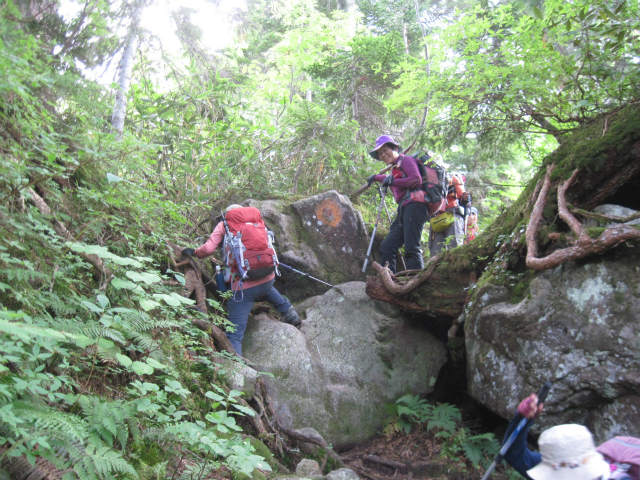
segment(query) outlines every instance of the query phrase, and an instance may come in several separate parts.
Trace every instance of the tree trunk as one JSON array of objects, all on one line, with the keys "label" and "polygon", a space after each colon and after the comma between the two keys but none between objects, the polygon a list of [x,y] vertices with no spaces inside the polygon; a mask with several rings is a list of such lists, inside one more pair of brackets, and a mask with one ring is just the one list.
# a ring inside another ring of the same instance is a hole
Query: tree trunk
[{"label": "tree trunk", "polygon": [[367,278],[367,292],[370,297],[398,305],[407,312],[419,312],[425,319],[436,318],[455,319],[462,313],[470,298],[471,286],[477,282],[502,282],[509,286],[515,276],[558,265],[564,262],[601,254],[623,242],[639,242],[640,238],[636,227],[626,224],[585,230],[580,219],[591,215],[589,211],[599,204],[612,203],[640,210],[640,129],[640,105],[630,105],[624,109],[604,116],[567,136],[559,148],[547,157],[537,173],[514,204],[506,210],[470,244],[446,252],[428,262],[425,270],[407,280],[400,275],[393,277],[388,270],[376,265],[378,274]]},{"label": "tree trunk", "polygon": [[132,19],[126,39],[123,54],[118,67],[118,85],[112,119],[112,128],[117,134],[119,139],[122,137],[126,113],[127,97],[137,44],[141,14],[144,7],[144,0],[137,0],[133,7]]}]

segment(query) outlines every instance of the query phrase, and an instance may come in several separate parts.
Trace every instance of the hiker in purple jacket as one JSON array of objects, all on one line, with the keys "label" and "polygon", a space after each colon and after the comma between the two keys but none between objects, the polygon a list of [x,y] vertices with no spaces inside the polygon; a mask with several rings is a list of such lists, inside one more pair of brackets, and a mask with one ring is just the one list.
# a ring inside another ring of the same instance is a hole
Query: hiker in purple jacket
[{"label": "hiker in purple jacket", "polygon": [[[543,480],[638,480],[637,465],[633,464],[634,458],[640,454],[640,440],[629,437],[616,437],[604,443],[596,449],[592,435],[586,427],[576,424],[562,424],[543,431],[538,440],[539,452],[529,450],[527,446],[528,426],[522,430],[504,457],[507,462],[523,476],[528,479]],[[517,410],[518,414],[511,422],[505,434],[505,440],[523,417],[533,419],[543,410],[543,403],[538,404],[537,394],[531,394],[520,402]]]},{"label": "hiker in purple jacket", "polygon": [[372,157],[393,166],[389,175],[378,174],[369,177],[368,183],[381,182],[383,186],[389,186],[398,207],[397,214],[390,227],[389,232],[383,241],[380,247],[381,260],[383,265],[387,264],[392,272],[396,273],[396,262],[399,248],[404,245],[405,249],[406,269],[423,269],[424,263],[420,244],[422,231],[425,223],[428,218],[428,208],[425,198],[425,192],[421,189],[422,179],[417,162],[414,158],[400,153],[400,147],[390,135],[381,135],[376,139],[375,148],[369,152]]}]

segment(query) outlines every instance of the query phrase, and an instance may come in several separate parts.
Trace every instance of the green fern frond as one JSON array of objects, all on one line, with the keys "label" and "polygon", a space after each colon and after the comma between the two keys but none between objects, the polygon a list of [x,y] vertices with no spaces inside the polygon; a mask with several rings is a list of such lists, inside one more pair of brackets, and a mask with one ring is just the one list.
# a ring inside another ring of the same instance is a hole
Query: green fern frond
[{"label": "green fern frond", "polygon": [[131,416],[135,415],[135,407],[133,404],[119,400],[103,400],[94,396],[91,397],[83,395],[78,398],[78,402],[89,426],[89,430],[94,432],[108,445],[113,445],[115,440],[119,442],[121,447],[125,448],[129,435],[129,429],[127,421]]},{"label": "green fern frond", "polygon": [[154,350],[158,350],[159,346],[158,342],[153,339],[149,334],[141,333],[135,333],[132,335],[132,339],[138,347],[139,346],[141,349],[149,351]]},{"label": "green fern frond", "polygon": [[455,430],[457,423],[461,421],[461,414],[458,408],[448,403],[444,403],[438,405],[431,410],[431,417],[427,424],[427,429],[429,430],[436,429],[451,433]]},{"label": "green fern frond", "polygon": [[[50,461],[59,468],[68,468],[74,458],[81,458],[85,452],[84,444],[88,435],[87,424],[79,417],[53,409],[45,405],[26,401],[17,401],[12,404],[15,414],[22,420],[20,433],[24,440],[38,446],[37,454]],[[18,445],[21,439],[14,437]],[[32,449],[31,454],[37,452]]]},{"label": "green fern frond", "polygon": [[117,330],[97,324],[93,324],[81,329],[81,332],[87,336],[96,339],[101,338],[105,338],[113,341],[122,345],[126,344],[127,341],[123,333]]},{"label": "green fern frond", "polygon": [[465,437],[462,447],[467,458],[476,466],[486,457],[492,457],[496,455],[500,448],[500,444],[492,433],[486,433],[482,434]]},{"label": "green fern frond", "polygon": [[24,401],[15,401],[13,405],[16,414],[26,422],[32,424],[36,430],[50,434],[55,434],[57,437],[66,439],[70,443],[83,443],[88,435],[88,425],[84,420],[76,415],[59,411],[42,404]]},{"label": "green fern frond", "polygon": [[38,271],[28,270],[28,268],[34,268],[32,265],[30,266],[25,266],[22,268],[6,268],[2,269],[2,280],[7,283],[16,286],[30,287],[33,284],[41,285],[49,281],[49,277],[45,273]]},{"label": "green fern frond", "polygon": [[86,450],[85,455],[78,464],[74,465],[74,471],[83,479],[87,478],[108,479],[113,478],[113,473],[126,474],[134,478],[139,478],[136,471],[123,457],[119,452],[104,446],[96,446],[90,445]]}]

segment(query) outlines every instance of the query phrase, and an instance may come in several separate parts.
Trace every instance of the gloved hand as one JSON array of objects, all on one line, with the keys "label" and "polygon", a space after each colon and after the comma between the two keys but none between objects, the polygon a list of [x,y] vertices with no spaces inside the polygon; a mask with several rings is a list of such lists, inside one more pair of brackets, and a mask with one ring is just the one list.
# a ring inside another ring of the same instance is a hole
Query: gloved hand
[{"label": "gloved hand", "polygon": [[370,187],[375,180],[376,174],[369,176],[367,180],[367,186]]},{"label": "gloved hand", "polygon": [[518,406],[518,413],[524,417],[532,420],[535,416],[541,412],[543,408],[543,404],[538,402],[538,398],[536,394],[531,394],[520,402]]},{"label": "gloved hand", "polygon": [[191,257],[195,255],[195,250],[192,248],[184,248],[181,252],[183,256],[187,256]]},{"label": "gloved hand", "polygon": [[460,204],[463,206],[469,205],[471,202],[471,198],[472,200],[471,194],[468,192],[464,192],[461,197],[460,200]]},{"label": "gloved hand", "polygon": [[394,178],[392,174],[386,176],[382,183],[382,186],[385,187],[391,186],[393,183]]}]

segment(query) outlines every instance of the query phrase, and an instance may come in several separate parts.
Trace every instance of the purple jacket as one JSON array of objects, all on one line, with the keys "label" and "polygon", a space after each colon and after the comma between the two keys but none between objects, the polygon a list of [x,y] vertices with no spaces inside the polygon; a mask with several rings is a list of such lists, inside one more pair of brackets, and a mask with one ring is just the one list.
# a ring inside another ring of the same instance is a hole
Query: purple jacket
[{"label": "purple jacket", "polygon": [[[396,202],[403,205],[413,202],[424,202],[424,192],[421,190],[414,191],[422,184],[422,180],[416,160],[412,157],[401,154],[392,170],[394,181],[390,188]],[[381,182],[385,179],[386,175],[380,174],[375,176],[376,181]]]}]

